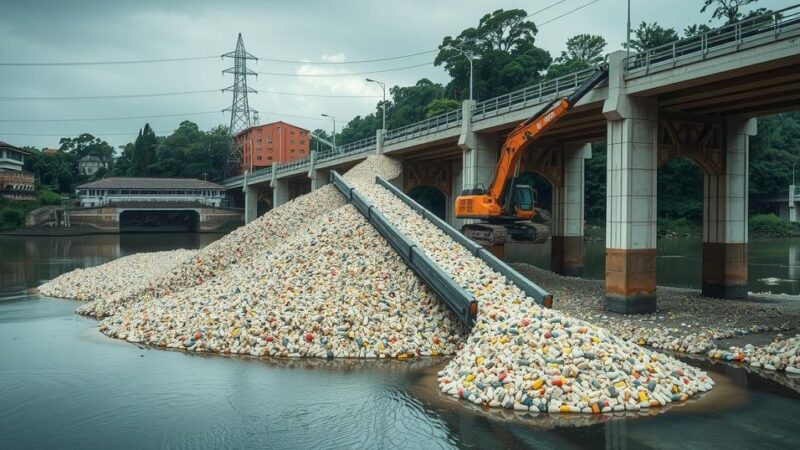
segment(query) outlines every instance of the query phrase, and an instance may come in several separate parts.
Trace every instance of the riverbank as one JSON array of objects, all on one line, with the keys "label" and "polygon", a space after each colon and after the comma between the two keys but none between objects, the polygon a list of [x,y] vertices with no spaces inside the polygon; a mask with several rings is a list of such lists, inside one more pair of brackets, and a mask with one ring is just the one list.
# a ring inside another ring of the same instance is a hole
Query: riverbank
[{"label": "riverbank", "polygon": [[[513,264],[514,268],[553,294],[555,301],[554,308],[564,310],[580,318],[604,327],[623,338],[639,344],[681,353],[704,354],[715,348],[724,349],[733,346],[751,345],[762,348],[777,338],[794,336],[800,323],[800,297],[751,294],[750,300],[728,300],[703,297],[699,291],[679,288],[658,287],[658,312],[653,314],[633,315],[622,315],[606,311],[604,297],[604,282],[600,280],[591,280],[566,277],[525,264]],[[800,356],[791,363],[800,368]]]}]

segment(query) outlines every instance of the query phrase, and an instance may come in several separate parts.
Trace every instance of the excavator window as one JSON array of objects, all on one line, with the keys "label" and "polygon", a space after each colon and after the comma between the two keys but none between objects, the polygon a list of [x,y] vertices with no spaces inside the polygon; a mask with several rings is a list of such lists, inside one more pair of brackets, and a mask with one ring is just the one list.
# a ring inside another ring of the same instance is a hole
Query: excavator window
[{"label": "excavator window", "polygon": [[534,207],[534,201],[533,190],[531,186],[525,185],[517,185],[515,188],[515,194],[516,206],[519,210],[528,211],[532,211]]}]

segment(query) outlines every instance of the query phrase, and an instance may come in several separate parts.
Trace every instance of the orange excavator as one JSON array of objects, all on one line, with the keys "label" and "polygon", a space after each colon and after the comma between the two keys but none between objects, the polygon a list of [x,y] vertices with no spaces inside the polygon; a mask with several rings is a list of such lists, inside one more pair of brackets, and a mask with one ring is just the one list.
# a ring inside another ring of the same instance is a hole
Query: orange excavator
[{"label": "orange excavator", "polygon": [[531,186],[518,183],[519,164],[524,150],[546,130],[567,113],[588,92],[608,77],[608,68],[605,64],[598,67],[591,77],[583,82],[572,95],[553,100],[531,117],[517,126],[507,137],[502,148],[494,179],[487,190],[480,185],[462,191],[455,204],[456,217],[462,219],[479,219],[479,222],[467,224],[462,227],[462,233],[479,243],[487,245],[501,244],[510,241],[531,241],[535,243],[545,242],[551,234],[548,227],[531,221],[535,214],[535,191]]}]

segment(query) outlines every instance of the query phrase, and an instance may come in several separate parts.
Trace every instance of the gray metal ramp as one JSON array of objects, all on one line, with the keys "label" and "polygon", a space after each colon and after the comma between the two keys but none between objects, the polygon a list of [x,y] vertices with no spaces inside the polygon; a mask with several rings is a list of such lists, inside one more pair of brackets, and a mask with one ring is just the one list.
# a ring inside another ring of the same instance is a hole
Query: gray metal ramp
[{"label": "gray metal ramp", "polygon": [[444,302],[467,327],[471,327],[475,324],[477,315],[477,300],[458,284],[429,257],[391,223],[362,195],[334,170],[330,174],[332,184],[373,226],[388,242],[404,261]]},{"label": "gray metal ramp", "polygon": [[376,183],[388,190],[454,240],[463,246],[471,253],[482,260],[493,269],[505,277],[539,304],[546,307],[552,307],[553,301],[553,296],[542,288],[506,264],[480,245],[468,238],[459,231],[419,204],[393,185],[381,177],[376,177]]}]

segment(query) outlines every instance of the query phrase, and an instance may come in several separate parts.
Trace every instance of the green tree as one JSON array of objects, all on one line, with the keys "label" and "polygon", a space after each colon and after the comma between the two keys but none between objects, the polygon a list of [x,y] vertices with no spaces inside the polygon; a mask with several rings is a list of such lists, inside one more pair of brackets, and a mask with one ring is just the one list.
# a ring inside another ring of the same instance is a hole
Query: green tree
[{"label": "green tree", "polygon": [[72,192],[73,176],[71,172],[65,169],[60,171],[57,178],[58,188],[58,192],[68,194]]},{"label": "green tree", "polygon": [[534,45],[537,31],[535,24],[527,19],[527,13],[521,9],[504,10],[499,9],[480,18],[478,26],[465,29],[456,37],[446,36],[443,40],[434,63],[438,66],[443,65],[453,79],[447,84],[447,92],[452,96],[459,98],[469,98],[469,88],[470,68],[469,61],[456,48],[474,55],[474,98],[481,99],[493,97],[525,86],[539,79],[541,74],[553,61],[548,52]]},{"label": "green tree", "polygon": [[607,44],[606,40],[602,36],[587,34],[579,34],[568,39],[566,43],[567,50],[561,52],[561,54],[548,69],[547,75],[552,78],[557,77],[580,70],[589,68],[597,65],[604,60],[603,52]]},{"label": "green tree", "polygon": [[442,98],[438,98],[430,102],[425,108],[425,117],[428,118],[432,117],[454,110],[461,108],[461,103],[455,100],[451,99]]},{"label": "green tree", "polygon": [[[700,11],[702,13],[706,12],[709,8],[713,8],[712,13],[712,17],[709,22],[714,19],[724,19],[726,24],[737,22],[744,16],[740,10],[745,6],[756,3],[759,0],[703,0],[704,4]],[[762,8],[750,13],[747,17],[764,12],[767,10]]]},{"label": "green tree", "polygon": [[134,144],[134,148],[132,160],[133,164],[131,175],[138,176],[145,176],[150,175],[151,165],[155,162],[156,158],[157,139],[155,134],[148,124],[145,124],[144,128],[139,131],[139,134]]},{"label": "green tree", "polygon": [[704,24],[697,24],[688,26],[684,30],[684,37],[691,37],[695,36],[711,31],[711,28]]},{"label": "green tree", "polygon": [[[633,31],[633,38],[631,39],[630,46],[633,51],[639,52],[667,44],[679,39],[677,32],[672,28],[665,28],[654,22],[649,24],[645,22],[641,22],[638,28]],[[622,43],[623,47],[627,47],[626,43]]]}]

